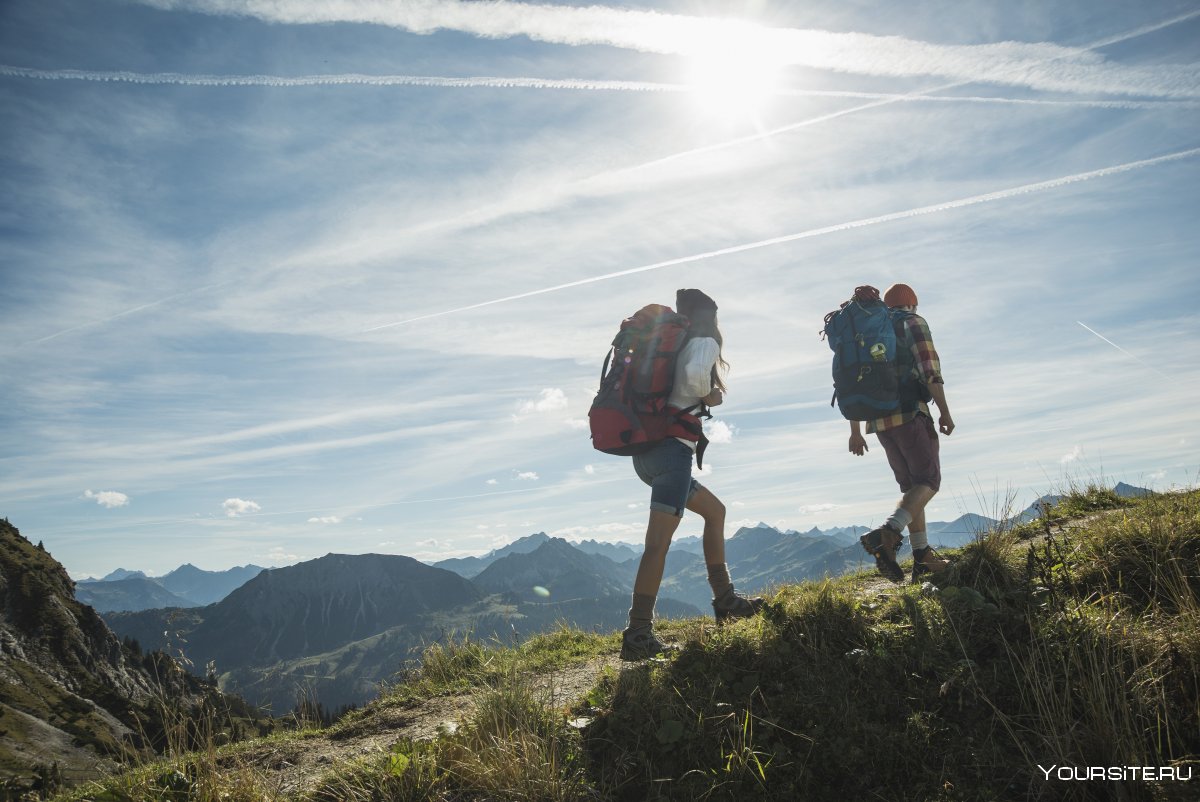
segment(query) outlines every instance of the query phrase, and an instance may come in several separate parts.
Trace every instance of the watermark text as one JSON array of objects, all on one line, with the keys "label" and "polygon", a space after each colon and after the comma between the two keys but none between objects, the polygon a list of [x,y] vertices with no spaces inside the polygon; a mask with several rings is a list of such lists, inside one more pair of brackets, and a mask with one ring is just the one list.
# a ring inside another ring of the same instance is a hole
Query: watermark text
[{"label": "watermark text", "polygon": [[1192,781],[1193,767],[1117,766],[1106,767],[1096,766],[1081,767],[1077,766],[1063,766],[1053,765],[1048,768],[1039,764],[1038,769],[1043,773],[1046,780],[1071,781],[1142,781],[1147,782]]}]

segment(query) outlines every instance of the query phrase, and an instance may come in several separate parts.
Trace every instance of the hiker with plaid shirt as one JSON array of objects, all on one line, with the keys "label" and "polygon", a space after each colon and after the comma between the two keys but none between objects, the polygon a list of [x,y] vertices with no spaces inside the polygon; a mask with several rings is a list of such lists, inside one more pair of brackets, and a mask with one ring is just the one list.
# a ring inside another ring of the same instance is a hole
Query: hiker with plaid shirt
[{"label": "hiker with plaid shirt", "polygon": [[[902,404],[902,412],[867,422],[866,433],[875,433],[883,448],[903,496],[896,509],[883,525],[859,538],[864,548],[875,557],[879,572],[892,581],[903,582],[904,574],[895,557],[903,542],[903,530],[908,529],[914,556],[913,581],[926,574],[943,570],[949,563],[929,546],[926,528],[925,508],[940,488],[941,479],[938,431],[949,437],[955,426],[946,400],[940,362],[926,320],[915,313],[918,301],[915,292],[907,284],[895,284],[884,293],[884,302],[896,317],[897,349],[907,348],[912,360],[911,375],[902,378],[902,388],[906,382],[919,393]],[[861,457],[868,449],[859,421],[850,421],[849,452]],[[936,430],[926,397],[937,405],[939,413]]]}]

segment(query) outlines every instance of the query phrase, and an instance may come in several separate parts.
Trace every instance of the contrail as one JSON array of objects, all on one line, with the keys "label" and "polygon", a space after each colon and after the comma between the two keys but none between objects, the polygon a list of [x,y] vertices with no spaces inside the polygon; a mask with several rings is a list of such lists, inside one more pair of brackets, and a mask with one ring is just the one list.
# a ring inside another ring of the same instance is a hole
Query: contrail
[{"label": "contrail", "polygon": [[[0,64],[0,76],[36,80],[212,87],[252,87],[285,88],[323,86],[427,87],[432,88],[543,89],[577,91],[656,93],[685,93],[695,91],[698,87],[691,84],[598,79],[479,76],[456,77],[411,75],[323,74],[297,76],[193,74],[167,72],[151,73],[65,69],[47,70]],[[1019,98],[992,96],[963,96],[781,88],[771,93],[777,96],[864,99],[900,102],[925,102],[1020,105],[1124,109],[1150,109],[1195,108],[1200,105],[1198,100],[1136,100],[1120,99],[1086,100]]]},{"label": "contrail", "polygon": [[[209,87],[246,87],[291,88],[322,86],[341,86],[516,89],[650,93],[684,93],[696,91],[698,87],[692,84],[599,79],[480,76],[457,77],[412,75],[376,75],[355,73],[288,76],[257,74],[246,75],[194,74],[167,72],[150,73],[68,69],[48,70],[0,64],[0,76],[34,80]],[[966,96],[781,88],[771,93],[777,96],[883,100],[893,102],[926,102],[1124,109],[1146,109],[1197,108],[1200,104],[1197,100],[1145,100],[1113,99],[1091,100],[1016,98],[996,96]],[[831,118],[827,116],[803,123],[807,125]],[[793,129],[789,126],[776,132]]]},{"label": "contrail", "polygon": [[1151,370],[1166,378],[1170,379],[1171,377],[1141,359],[1097,332],[1082,322],[1078,321],[1076,323],[1095,336],[1136,361]]},{"label": "contrail", "polygon": [[91,321],[74,326],[37,339],[21,343],[21,347],[41,344],[52,340],[64,335],[103,324],[182,298],[212,290],[233,283],[233,280],[227,280],[174,294],[154,301],[148,302],[101,319]]},{"label": "contrail", "polygon": [[946,202],[833,225],[782,236],[681,257],[482,302],[363,329],[361,333],[367,333],[577,287],[635,274],[681,265],[821,236],[1005,199],[1021,195],[1050,190],[1091,179],[1104,177],[1200,155],[1200,147],[1161,156],[1122,164]]},{"label": "contrail", "polygon": [[332,74],[299,76],[186,74],[169,72],[143,73],[126,71],[46,70],[0,64],[0,76],[44,80],[68,80],[133,84],[214,87],[254,86],[278,88],[346,85],[457,88],[518,88],[642,92],[682,92],[692,90],[689,85],[632,81],[479,76],[473,77],[453,77],[402,75]]}]

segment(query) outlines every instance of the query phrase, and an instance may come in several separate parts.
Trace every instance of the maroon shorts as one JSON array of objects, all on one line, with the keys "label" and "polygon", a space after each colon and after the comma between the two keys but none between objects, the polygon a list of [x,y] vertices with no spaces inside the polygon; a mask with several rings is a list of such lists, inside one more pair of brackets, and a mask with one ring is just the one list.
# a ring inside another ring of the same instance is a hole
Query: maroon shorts
[{"label": "maroon shorts", "polygon": [[906,492],[916,485],[922,485],[938,492],[941,479],[939,453],[939,442],[932,418],[919,414],[910,421],[900,426],[877,432],[877,436],[885,451],[889,463],[902,492]]}]

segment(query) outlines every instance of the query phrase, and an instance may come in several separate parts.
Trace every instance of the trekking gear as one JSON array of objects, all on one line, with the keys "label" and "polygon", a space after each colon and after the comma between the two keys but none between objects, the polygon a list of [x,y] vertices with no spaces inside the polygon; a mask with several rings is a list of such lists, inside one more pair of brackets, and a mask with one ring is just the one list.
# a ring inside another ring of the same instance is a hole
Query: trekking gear
[{"label": "trekking gear", "polygon": [[860,537],[860,543],[866,551],[874,556],[878,573],[893,582],[899,583],[904,581],[904,572],[896,560],[896,555],[903,543],[903,536],[895,530],[885,525],[869,532]]},{"label": "trekking gear", "polygon": [[865,285],[855,288],[854,297],[826,316],[822,333],[834,354],[832,366],[834,391],[830,406],[836,405],[845,419],[857,421],[871,421],[897,413],[917,411],[920,401],[930,401],[928,390],[919,378],[903,322],[914,315],[910,311],[888,309],[873,286]]},{"label": "trekking gear", "polygon": [[708,440],[703,435],[700,417],[711,417],[702,403],[681,410],[667,405],[672,392],[677,358],[687,340],[689,320],[666,306],[650,304],[623,321],[602,367],[600,387],[588,413],[593,446],[602,452],[623,456],[645,453],[667,438],[678,437],[698,444],[696,454],[698,466],[702,466],[703,452]]},{"label": "trekking gear", "polygon": [[914,561],[911,581],[915,584],[919,582],[919,578],[926,575],[938,573],[949,567],[950,561],[942,557],[930,545],[922,548],[914,549],[913,554]]},{"label": "trekking gear", "polygon": [[665,654],[677,650],[677,646],[665,644],[658,639],[650,626],[628,628],[623,632],[620,659],[626,661],[637,661]]},{"label": "trekking gear", "polygon": [[714,599],[712,603],[715,619],[718,624],[722,624],[731,619],[748,618],[758,613],[765,605],[765,600],[760,597],[753,597],[749,598],[740,596],[732,588],[718,599]]},{"label": "trekking gear", "polygon": [[861,286],[855,289],[854,297],[826,316],[822,334],[834,353],[833,364],[834,393],[830,406],[836,402],[840,412],[848,420],[869,421],[899,412],[899,385],[896,366],[897,342],[891,315],[874,287]]}]

